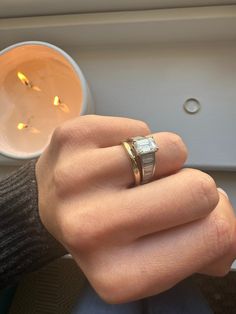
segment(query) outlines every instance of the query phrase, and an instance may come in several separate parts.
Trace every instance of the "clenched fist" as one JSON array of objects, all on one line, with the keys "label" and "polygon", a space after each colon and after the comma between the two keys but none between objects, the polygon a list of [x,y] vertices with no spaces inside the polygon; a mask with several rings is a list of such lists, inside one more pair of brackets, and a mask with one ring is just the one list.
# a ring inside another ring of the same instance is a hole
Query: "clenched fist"
[{"label": "clenched fist", "polygon": [[159,293],[170,288],[178,282],[196,272],[214,275],[223,275],[227,273],[236,254],[235,216],[229,201],[223,194],[219,193],[213,180],[209,175],[194,169],[181,169],[187,157],[187,150],[180,137],[171,133],[156,133],[152,135],[158,144],[157,163],[153,181],[133,188],[134,181],[130,159],[120,143],[130,137],[150,135],[150,129],[144,122],[126,118],[86,115],[67,122],[55,130],[50,144],[38,161],[36,167],[36,173],[39,195],[39,211],[42,222],[47,229],[71,254],[99,295],[108,302],[113,303],[126,302]]}]

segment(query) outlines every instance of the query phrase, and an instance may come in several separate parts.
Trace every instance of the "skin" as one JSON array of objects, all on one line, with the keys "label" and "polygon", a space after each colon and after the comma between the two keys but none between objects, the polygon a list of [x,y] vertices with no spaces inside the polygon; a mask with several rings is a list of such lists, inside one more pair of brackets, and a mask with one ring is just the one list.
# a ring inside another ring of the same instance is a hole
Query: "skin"
[{"label": "skin", "polygon": [[150,134],[150,129],[144,122],[127,118],[86,115],[67,122],[55,130],[50,144],[38,161],[36,167],[36,175],[39,193],[39,211],[42,222],[47,229],[71,254],[96,291],[106,302],[113,303],[127,302],[163,292],[194,273],[202,273],[217,276],[223,276],[227,274],[236,255],[236,228],[234,212],[228,198],[217,190],[214,180],[207,174],[195,169],[182,169],[187,156],[187,150],[181,138],[176,134],[164,132],[152,134],[159,146],[156,169],[153,181],[133,188],[134,180],[129,157],[120,143],[130,137],[139,135],[144,136]]}]

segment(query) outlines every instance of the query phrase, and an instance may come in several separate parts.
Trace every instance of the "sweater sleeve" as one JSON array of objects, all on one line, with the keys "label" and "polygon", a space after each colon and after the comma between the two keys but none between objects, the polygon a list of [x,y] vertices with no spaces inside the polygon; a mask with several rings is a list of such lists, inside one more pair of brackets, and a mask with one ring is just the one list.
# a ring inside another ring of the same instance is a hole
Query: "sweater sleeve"
[{"label": "sweater sleeve", "polygon": [[44,227],[41,222],[38,211],[38,197],[37,184],[35,174],[35,165],[36,161],[30,161],[12,174],[0,181],[0,289],[17,282],[22,275],[37,269],[54,259],[66,254],[65,250],[48,232]]}]

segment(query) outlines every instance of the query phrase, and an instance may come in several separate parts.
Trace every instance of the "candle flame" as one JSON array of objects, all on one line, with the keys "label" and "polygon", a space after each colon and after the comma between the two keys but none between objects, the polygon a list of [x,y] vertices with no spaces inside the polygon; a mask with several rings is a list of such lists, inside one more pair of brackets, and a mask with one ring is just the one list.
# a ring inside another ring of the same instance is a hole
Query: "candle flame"
[{"label": "candle flame", "polygon": [[54,99],[53,103],[55,107],[56,106],[60,108],[60,110],[61,110],[66,113],[70,112],[69,108],[66,104],[62,102],[59,96],[55,96]]},{"label": "candle flame", "polygon": [[54,99],[53,103],[55,107],[56,106],[57,106],[61,104],[61,100],[60,100],[59,96],[55,96]]},{"label": "candle flame", "polygon": [[19,124],[18,122],[17,128],[20,130],[27,128],[29,126],[27,124],[20,122]]},{"label": "candle flame", "polygon": [[22,83],[23,84],[27,86],[31,86],[29,79],[21,72],[18,72],[17,75],[19,79]]},{"label": "candle flame", "polygon": [[38,92],[42,90],[37,86],[33,86],[29,79],[21,72],[18,72],[17,75],[19,79],[22,83],[23,84]]}]

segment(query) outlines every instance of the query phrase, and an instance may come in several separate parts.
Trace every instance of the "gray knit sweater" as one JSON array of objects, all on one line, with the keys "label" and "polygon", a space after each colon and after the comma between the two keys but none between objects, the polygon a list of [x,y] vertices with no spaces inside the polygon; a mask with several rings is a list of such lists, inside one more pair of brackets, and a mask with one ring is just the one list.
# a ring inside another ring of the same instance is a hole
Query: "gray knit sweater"
[{"label": "gray knit sweater", "polygon": [[[44,265],[50,261],[65,254],[64,248],[49,234],[40,221],[38,210],[38,202],[37,185],[35,175],[35,161],[30,161],[12,174],[0,181],[0,289],[17,282],[22,275],[37,269]],[[49,206],[53,206],[51,203]]]}]

